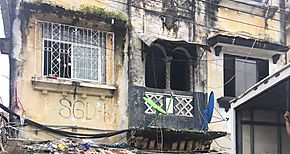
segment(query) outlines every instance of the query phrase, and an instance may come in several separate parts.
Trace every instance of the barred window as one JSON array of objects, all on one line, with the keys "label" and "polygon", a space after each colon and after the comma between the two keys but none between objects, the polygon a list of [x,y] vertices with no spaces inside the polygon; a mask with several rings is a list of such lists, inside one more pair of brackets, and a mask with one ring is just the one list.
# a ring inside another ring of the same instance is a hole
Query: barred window
[{"label": "barred window", "polygon": [[[43,64],[43,75],[49,76],[53,76],[63,78],[67,78],[96,81],[103,84],[106,83],[106,52],[109,52],[106,47],[107,45],[107,38],[109,35],[113,36],[114,34],[110,32],[106,32],[85,28],[74,26],[67,25],[48,22],[41,22],[42,30]],[[115,40],[111,40],[112,42]]]}]

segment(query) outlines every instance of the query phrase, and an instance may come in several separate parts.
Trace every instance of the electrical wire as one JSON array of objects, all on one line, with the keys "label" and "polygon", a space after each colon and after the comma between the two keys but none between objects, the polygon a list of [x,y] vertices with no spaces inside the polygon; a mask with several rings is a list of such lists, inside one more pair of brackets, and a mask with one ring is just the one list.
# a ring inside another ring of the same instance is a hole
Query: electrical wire
[{"label": "electrical wire", "polygon": [[[234,70],[236,69],[219,64],[213,62],[217,61],[232,60],[235,58],[229,58],[213,59],[202,59],[196,60],[197,58],[192,56],[189,58],[193,59],[191,60],[172,59],[172,61],[176,61],[193,62],[202,61],[206,61],[211,64],[221,67],[223,67],[229,70]],[[177,52],[168,48],[164,47],[165,49],[175,53],[185,55],[187,56],[187,54],[181,52]],[[257,74],[246,72],[247,71],[237,70],[237,71],[237,72],[251,75],[255,75]],[[147,56],[148,58],[158,60],[165,60],[164,58],[154,57]],[[31,46],[27,45],[26,48],[29,49],[40,49],[32,46]],[[142,57],[142,55],[138,55],[134,54],[134,56],[137,56]],[[108,50],[112,50],[113,49],[107,48],[104,49]],[[36,52],[42,53],[43,51],[41,50],[39,51]],[[22,46],[22,44],[14,44],[17,45]],[[108,56],[106,55],[104,56],[102,56],[108,58]],[[220,88],[218,87],[211,87],[214,88]],[[140,47],[139,50],[142,50]],[[257,76],[260,77],[264,77],[262,76]],[[3,76],[7,78],[9,77]],[[198,68],[201,69],[203,68]]]},{"label": "electrical wire", "polygon": [[[187,55],[186,54],[174,51],[170,49],[166,48],[166,49],[171,51],[174,52],[181,54]],[[223,87],[223,85],[216,87],[211,87],[209,88],[217,89]],[[239,71],[237,72],[244,73],[250,74],[251,73]],[[231,80],[228,80],[225,84],[225,85],[229,83]],[[215,60],[203,60],[206,61],[217,61]],[[36,49],[36,47],[29,47],[32,49]],[[107,49],[106,47],[106,50],[113,50],[111,49]],[[233,76],[230,78],[232,79],[235,77]],[[192,59],[196,57],[191,57],[193,56],[189,57],[192,58]],[[211,63],[217,65],[218,66],[220,65],[213,63]],[[185,60],[187,61],[191,61],[191,60]],[[226,60],[224,59],[219,59],[222,60]],[[142,55],[137,55],[140,56]],[[195,60],[192,60],[192,62],[193,61]],[[20,45],[19,43],[18,45]],[[42,52],[41,50],[40,52]],[[181,61],[180,59],[179,61]],[[222,66],[221,64],[220,66]]]},{"label": "electrical wire", "polygon": [[[251,24],[247,22],[239,21],[241,20],[236,20],[224,17],[211,14],[205,13],[207,12],[203,12],[200,10],[197,12],[208,16],[211,17],[217,18],[230,21],[246,25],[255,27],[259,28],[263,28],[265,27],[254,25],[256,24]],[[190,21],[192,20],[183,19],[185,18],[177,17],[168,15],[164,14],[166,15],[161,15],[167,17],[172,17],[172,18],[186,21]],[[149,10],[139,6],[134,5],[130,5],[133,7],[147,11],[151,11],[153,10]],[[285,33],[285,32],[274,29],[268,28],[266,29],[269,30],[281,33]],[[159,9],[163,9],[159,7],[160,8],[156,7]],[[189,13],[187,12],[182,12],[185,13]],[[112,7],[111,5],[108,6]],[[285,22],[286,24],[286,21],[282,21]],[[125,3],[120,3],[123,4]],[[274,20],[273,18],[272,20]]]},{"label": "electrical wire", "polygon": [[[24,123],[38,128],[52,133],[55,134],[67,137],[78,138],[82,138],[86,139],[93,138],[104,138],[113,136],[121,134],[133,130],[131,129],[127,129],[118,131],[114,131],[109,133],[93,134],[86,134],[70,132],[59,130],[54,129],[43,125],[28,119],[24,119]],[[0,108],[1,108],[6,112],[7,112],[11,115],[17,118],[18,119],[22,118],[17,114],[8,108],[4,106],[4,105],[0,103]]]},{"label": "electrical wire", "polygon": [[[192,21],[192,19],[186,19],[178,17],[173,17],[169,15],[162,15],[165,16],[170,17],[181,20],[191,23],[198,26],[205,27],[209,29],[217,30],[226,32],[230,32],[231,31],[224,30],[217,28],[211,27],[206,25],[200,24],[197,23]],[[108,6],[124,13],[127,13],[125,12],[123,11],[125,10],[121,10],[121,9],[111,5],[105,3],[98,0],[95,0],[98,2],[104,5]],[[61,2],[68,5],[72,6],[76,8],[80,8],[81,7],[77,6],[67,3],[57,0],[55,0]],[[275,31],[281,33],[286,33],[278,30],[273,29],[269,29],[267,30]],[[142,19],[145,17],[138,15],[132,15],[130,16],[134,16],[139,18],[143,18]],[[153,21],[146,19],[143,19],[149,22],[154,23]],[[181,32],[179,32],[179,33],[187,35],[187,33]],[[161,24],[159,23],[155,22],[157,24]],[[145,8],[141,8],[139,9],[143,9]],[[264,27],[260,27],[258,28],[262,28]],[[139,30],[144,30],[142,29],[141,29]],[[246,24],[248,24],[247,22]],[[134,28],[136,28],[135,26]],[[258,39],[257,37],[256,39]]]},{"label": "electrical wire", "polygon": [[[196,23],[193,21],[191,20],[193,19],[190,20],[179,17],[177,17],[169,15],[164,14],[163,16],[168,17],[170,17],[176,19],[182,20],[193,24],[198,24]],[[124,12],[124,11],[111,5],[109,5],[105,3],[98,0],[95,0],[102,4],[116,9],[120,11]],[[238,22],[242,24],[246,24],[249,25],[248,23],[234,20],[233,19],[225,18],[223,16],[223,19],[234,21]],[[154,23],[153,21],[146,19],[143,18],[143,16],[133,15],[133,14],[130,16],[139,16],[137,17],[144,19],[142,20],[146,20],[152,23]],[[267,30],[274,31],[281,33],[287,33],[285,32],[274,29],[267,28],[269,29]],[[130,6],[139,8],[140,9],[141,9],[146,11],[148,9],[145,9],[145,8],[133,5],[130,5]],[[211,14],[203,13],[205,12],[200,12],[200,13],[208,15],[209,15]],[[257,28],[263,28],[265,27],[260,26],[257,26]],[[210,26],[205,25],[201,25],[208,28]],[[222,18],[220,17],[214,16],[214,17],[218,18]],[[157,23],[155,24],[159,24],[161,23]],[[253,26],[255,25],[250,25]],[[211,26],[210,28],[212,28]]]},{"label": "electrical wire", "polygon": [[[280,7],[278,3],[273,3],[270,5],[264,3],[260,3],[261,5],[261,6],[253,4],[248,3],[246,2],[235,0],[227,0],[227,1],[236,3],[240,3],[245,5],[249,5],[249,6],[258,8],[262,9],[266,9],[271,6],[273,6],[279,9],[276,11],[280,10],[279,12],[275,12],[277,13],[287,15],[289,15],[289,13],[283,12],[288,10],[285,9]],[[240,11],[240,10],[230,7],[225,6],[220,4],[215,3],[203,0],[195,0],[201,2],[206,3],[217,6],[229,9],[236,11]],[[254,16],[257,16],[264,17],[258,14],[247,12],[243,12]],[[162,3],[162,1],[154,0],[150,0],[150,1]],[[182,9],[186,9],[188,8],[181,7],[177,7]],[[111,1],[118,2],[114,0],[113,0],[109,0]],[[167,5],[165,6],[169,7],[171,6]],[[278,19],[276,19],[279,21],[282,21]],[[288,21],[283,21],[286,22]]]}]

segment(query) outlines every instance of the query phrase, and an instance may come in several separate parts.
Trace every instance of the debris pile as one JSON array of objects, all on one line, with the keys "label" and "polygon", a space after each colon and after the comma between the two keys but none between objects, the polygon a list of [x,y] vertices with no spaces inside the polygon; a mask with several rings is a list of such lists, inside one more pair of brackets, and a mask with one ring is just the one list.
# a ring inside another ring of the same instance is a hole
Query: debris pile
[{"label": "debris pile", "polygon": [[112,146],[98,143],[99,142],[91,141],[93,140],[83,142],[79,140],[69,139],[71,138],[65,138],[67,139],[63,139],[54,141],[44,141],[36,143],[24,144],[22,144],[18,145],[22,147],[21,149],[28,153],[44,153],[65,154],[89,154],[87,153],[94,154],[131,154],[136,153],[126,149]]}]

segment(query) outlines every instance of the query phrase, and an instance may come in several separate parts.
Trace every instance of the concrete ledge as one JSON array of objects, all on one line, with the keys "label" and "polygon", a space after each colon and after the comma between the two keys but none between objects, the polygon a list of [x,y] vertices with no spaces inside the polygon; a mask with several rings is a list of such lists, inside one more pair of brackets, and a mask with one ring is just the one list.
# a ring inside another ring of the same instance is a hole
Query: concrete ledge
[{"label": "concrete ledge", "polygon": [[77,94],[81,94],[83,96],[81,97],[86,97],[88,95],[92,96],[109,97],[113,97],[116,87],[108,85],[102,85],[97,83],[89,82],[85,82],[77,80],[59,78],[53,79],[45,77],[32,77],[32,84],[34,89],[37,90],[41,91],[44,93],[50,92],[63,93],[63,95],[66,95],[70,93],[73,93],[74,91],[75,86],[72,84],[75,82],[81,83],[77,86]]}]

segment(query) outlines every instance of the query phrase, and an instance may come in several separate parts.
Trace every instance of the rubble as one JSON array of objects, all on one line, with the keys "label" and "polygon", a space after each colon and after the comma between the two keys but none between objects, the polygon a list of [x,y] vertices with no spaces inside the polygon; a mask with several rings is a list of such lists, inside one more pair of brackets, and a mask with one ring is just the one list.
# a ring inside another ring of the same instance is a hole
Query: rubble
[{"label": "rubble", "polygon": [[65,139],[50,141],[34,142],[26,143],[22,141],[22,142],[17,141],[17,148],[12,148],[14,151],[8,151],[8,153],[16,153],[14,149],[18,149],[17,153],[18,152],[20,151],[23,153],[39,153],[60,154],[130,154],[137,153],[128,149],[113,147],[114,146],[110,145],[101,144],[97,142],[92,140],[84,142],[80,140],[77,140],[69,138],[65,138]]}]

